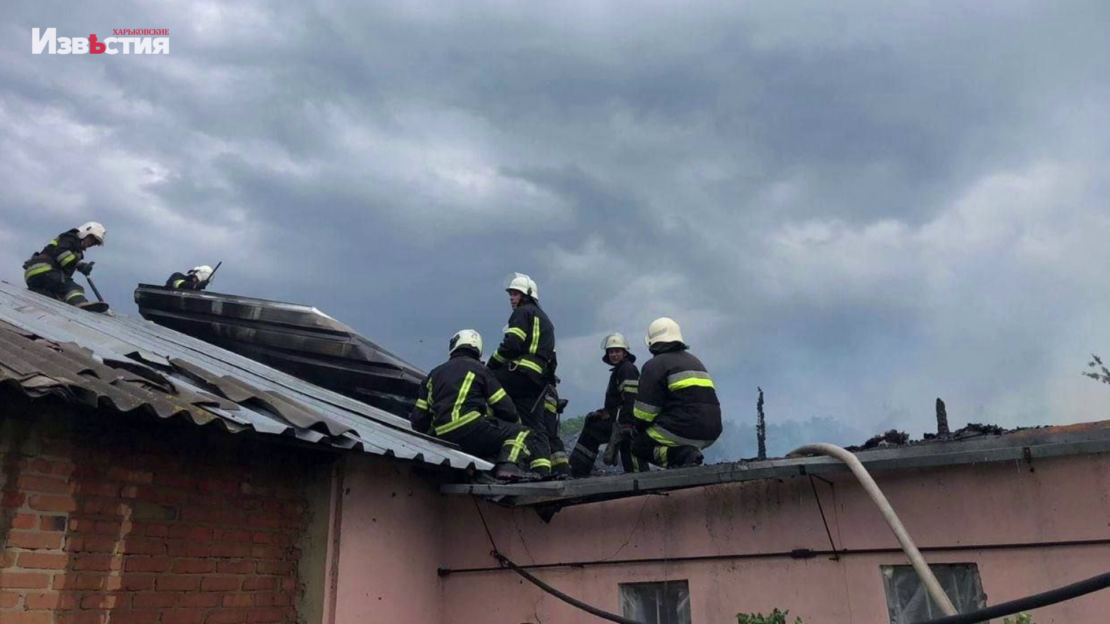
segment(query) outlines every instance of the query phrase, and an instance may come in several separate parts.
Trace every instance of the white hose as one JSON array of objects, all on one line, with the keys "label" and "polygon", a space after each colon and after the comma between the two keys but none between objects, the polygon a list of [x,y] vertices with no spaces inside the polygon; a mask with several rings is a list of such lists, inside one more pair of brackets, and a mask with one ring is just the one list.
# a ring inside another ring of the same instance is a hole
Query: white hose
[{"label": "white hose", "polygon": [[873,479],[856,456],[841,447],[823,443],[803,446],[793,451],[789,455],[823,455],[835,458],[845,463],[877,506],[898,540],[901,546],[933,600],[946,616],[958,615],[957,611],[943,590],[890,504]]}]

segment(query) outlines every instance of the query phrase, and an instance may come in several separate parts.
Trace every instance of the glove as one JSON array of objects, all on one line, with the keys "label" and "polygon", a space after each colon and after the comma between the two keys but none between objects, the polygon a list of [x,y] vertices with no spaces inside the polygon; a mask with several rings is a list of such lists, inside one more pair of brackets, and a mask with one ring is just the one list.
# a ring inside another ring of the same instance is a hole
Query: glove
[{"label": "glove", "polygon": [[91,274],[95,261],[93,262],[81,262],[76,265],[75,269],[83,274],[87,276]]}]

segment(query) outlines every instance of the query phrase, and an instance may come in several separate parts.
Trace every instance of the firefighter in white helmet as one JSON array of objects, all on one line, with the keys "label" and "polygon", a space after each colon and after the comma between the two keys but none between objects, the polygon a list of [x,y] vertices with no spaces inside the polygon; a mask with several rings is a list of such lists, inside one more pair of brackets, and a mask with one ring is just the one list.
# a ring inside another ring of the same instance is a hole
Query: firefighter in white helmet
[{"label": "firefighter in white helmet", "polygon": [[62,233],[48,243],[41,251],[34,253],[28,261],[23,264],[25,281],[30,290],[65,302],[83,308],[94,306],[85,296],[84,289],[73,280],[74,272],[80,272],[87,276],[92,272],[94,262],[84,262],[84,252],[94,246],[104,245],[106,233],[104,226],[97,222],[89,222]]},{"label": "firefighter in white helmet", "polygon": [[539,477],[520,467],[527,464],[536,446],[533,432],[521,425],[514,404],[493,374],[481,363],[482,339],[478,332],[468,329],[457,332],[449,341],[449,360],[432,370],[420,386],[419,398],[409,418],[413,429],[422,433],[429,433],[460,446],[463,451],[495,462],[494,477],[503,480],[529,480]]},{"label": "firefighter in white helmet", "polygon": [[539,306],[538,286],[529,276],[517,273],[509,281],[505,289],[509,296],[512,312],[501,343],[490,358],[489,366],[514,403],[524,425],[534,432],[539,452],[530,461],[530,469],[543,477],[549,477],[552,470],[551,445],[546,432],[544,399],[548,386],[555,384],[555,337],[553,325],[547,315]]},{"label": "firefighter in white helmet", "polygon": [[611,367],[603,408],[588,414],[570,459],[573,476],[581,478],[590,475],[595,464],[599,447],[603,444],[611,444],[606,453],[607,463],[615,463],[616,454],[618,450],[624,472],[632,472],[641,469],[638,460],[631,454],[630,443],[635,424],[633,410],[640,374],[635,364],[636,356],[630,352],[630,345],[621,333],[611,333],[602,339],[603,362]]},{"label": "firefighter in white helmet", "polygon": [[632,443],[632,451],[640,461],[646,461],[665,468],[699,465],[704,460],[701,451],[716,441],[722,431],[721,411],[713,381],[702,362],[689,352],[678,323],[663,316],[650,324],[645,340],[653,356],[643,367],[633,411],[637,430]]},{"label": "firefighter in white helmet", "polygon": [[201,291],[206,288],[214,272],[211,266],[205,265],[201,265],[190,270],[186,273],[174,272],[166,282],[166,287],[171,289],[192,290]]}]

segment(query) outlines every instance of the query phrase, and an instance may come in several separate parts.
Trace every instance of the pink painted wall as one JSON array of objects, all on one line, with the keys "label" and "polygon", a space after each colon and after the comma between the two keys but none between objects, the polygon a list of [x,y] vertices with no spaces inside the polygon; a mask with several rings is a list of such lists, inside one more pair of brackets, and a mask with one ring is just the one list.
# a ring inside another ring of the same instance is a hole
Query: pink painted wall
[{"label": "pink painted wall", "polygon": [[[496,565],[471,498],[439,495],[432,484],[385,460],[363,460],[351,465],[344,503],[336,622],[570,623],[599,621],[539,591],[510,572],[498,571],[436,577],[437,567],[462,568]],[[830,546],[807,478],[717,486],[564,509],[547,525],[529,509],[508,509],[482,502],[482,508],[498,547],[519,564],[582,560],[660,558],[783,552],[803,548],[825,551]],[[876,478],[920,546],[975,546],[1110,538],[1110,456],[1083,456],[1037,461],[1035,473],[1019,462],[877,473]],[[879,565],[906,563],[902,554],[892,553],[798,560],[783,557],[545,569],[535,574],[559,588],[594,605],[619,612],[618,583],[684,579],[689,580],[694,623],[735,623],[735,612],[787,608],[810,624],[881,624],[889,620]],[[932,563],[977,563],[991,605],[1110,570],[1110,545],[1078,547],[1048,547],[925,553]],[[872,504],[846,475],[818,486],[838,549],[898,548],[895,541]],[[1035,612],[1038,624],[1100,622],[1110,610],[1110,591]]]}]

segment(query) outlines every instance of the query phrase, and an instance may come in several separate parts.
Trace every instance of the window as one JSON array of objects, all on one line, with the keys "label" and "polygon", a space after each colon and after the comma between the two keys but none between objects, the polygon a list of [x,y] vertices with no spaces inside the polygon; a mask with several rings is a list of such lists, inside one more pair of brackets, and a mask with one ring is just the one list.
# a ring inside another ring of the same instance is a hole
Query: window
[{"label": "window", "polygon": [[691,617],[688,582],[683,580],[648,583],[635,583],[619,584],[622,613],[624,617],[641,621],[647,624],[691,624]]},{"label": "window", "polygon": [[[912,624],[940,617],[944,615],[934,603],[911,565],[880,565],[887,599],[891,624]],[[983,592],[977,564],[941,564],[929,566],[958,612],[965,613],[986,607],[986,597]]]}]

